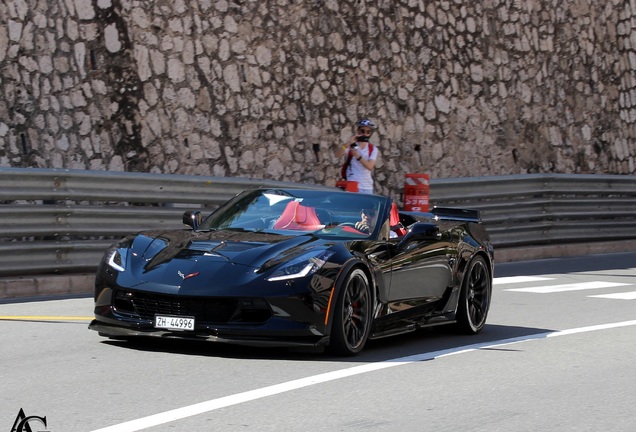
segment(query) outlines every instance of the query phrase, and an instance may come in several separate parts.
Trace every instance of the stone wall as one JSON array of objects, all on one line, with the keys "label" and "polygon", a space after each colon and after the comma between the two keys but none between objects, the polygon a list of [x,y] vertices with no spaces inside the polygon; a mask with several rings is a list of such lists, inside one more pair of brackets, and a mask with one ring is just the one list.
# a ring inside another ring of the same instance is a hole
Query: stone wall
[{"label": "stone wall", "polygon": [[370,116],[380,127],[372,140],[382,150],[375,173],[376,191],[397,197],[403,187],[404,173],[426,172],[437,178],[548,172],[634,174],[636,170],[636,0],[487,0],[471,2],[456,0],[2,0],[0,12],[0,166],[65,168],[252,177],[334,185],[342,163],[332,155],[335,145],[351,137],[356,119]]}]

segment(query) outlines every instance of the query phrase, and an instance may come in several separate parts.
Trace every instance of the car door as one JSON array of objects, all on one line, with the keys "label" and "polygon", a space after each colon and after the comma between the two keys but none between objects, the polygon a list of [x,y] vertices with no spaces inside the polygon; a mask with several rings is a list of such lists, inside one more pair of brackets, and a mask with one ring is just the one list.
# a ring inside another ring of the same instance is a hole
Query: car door
[{"label": "car door", "polygon": [[452,265],[454,261],[454,249],[452,240],[447,233],[440,233],[437,225],[428,223],[418,223],[416,229],[419,233],[411,233],[401,240],[394,241],[391,257],[391,269],[390,286],[388,292],[388,304],[392,312],[407,311],[418,314],[431,312],[448,295],[452,285]]}]

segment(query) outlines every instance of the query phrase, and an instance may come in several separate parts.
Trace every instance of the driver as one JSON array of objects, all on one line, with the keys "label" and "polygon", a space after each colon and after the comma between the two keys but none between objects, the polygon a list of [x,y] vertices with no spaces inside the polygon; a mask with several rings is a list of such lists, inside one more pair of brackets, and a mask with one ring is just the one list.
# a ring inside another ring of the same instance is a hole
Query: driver
[{"label": "driver", "polygon": [[361,214],[361,220],[355,223],[355,227],[357,230],[367,234],[372,232],[376,222],[377,214],[375,209],[362,209]]}]

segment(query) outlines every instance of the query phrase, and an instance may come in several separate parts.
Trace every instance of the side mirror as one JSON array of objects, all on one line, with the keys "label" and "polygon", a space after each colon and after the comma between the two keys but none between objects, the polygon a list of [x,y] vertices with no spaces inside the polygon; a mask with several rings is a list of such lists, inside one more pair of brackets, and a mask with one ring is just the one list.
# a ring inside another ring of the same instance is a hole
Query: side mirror
[{"label": "side mirror", "polygon": [[406,234],[402,239],[401,244],[406,244],[413,241],[437,241],[441,239],[441,234],[438,225],[431,223],[418,222],[410,226]]},{"label": "side mirror", "polygon": [[202,213],[198,210],[193,211],[186,211],[183,215],[182,222],[193,229],[197,229],[200,224],[201,224],[202,220]]}]

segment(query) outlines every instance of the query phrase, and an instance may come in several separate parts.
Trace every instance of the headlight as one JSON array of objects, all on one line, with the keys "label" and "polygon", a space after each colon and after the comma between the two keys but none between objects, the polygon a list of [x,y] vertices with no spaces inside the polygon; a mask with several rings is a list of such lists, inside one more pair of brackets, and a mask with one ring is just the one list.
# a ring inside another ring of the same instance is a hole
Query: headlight
[{"label": "headlight", "polygon": [[322,267],[334,253],[330,251],[322,251],[318,252],[313,251],[308,253],[303,254],[285,263],[270,276],[267,280],[270,281],[278,281],[300,278],[314,273]]},{"label": "headlight", "polygon": [[125,266],[127,251],[128,249],[116,248],[109,252],[109,255],[107,259],[108,265],[118,271],[123,272],[125,271]]}]

